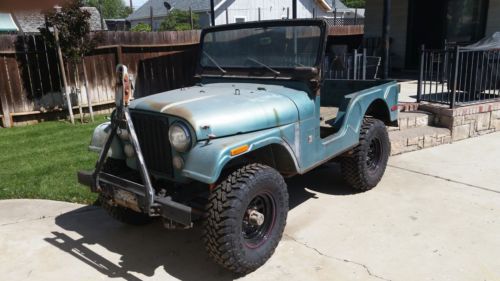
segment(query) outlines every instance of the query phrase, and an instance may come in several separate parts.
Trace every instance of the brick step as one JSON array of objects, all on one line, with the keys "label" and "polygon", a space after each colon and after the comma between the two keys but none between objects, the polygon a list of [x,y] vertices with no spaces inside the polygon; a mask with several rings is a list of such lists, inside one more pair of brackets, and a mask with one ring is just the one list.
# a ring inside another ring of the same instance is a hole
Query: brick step
[{"label": "brick step", "polygon": [[419,107],[420,104],[415,102],[401,102],[398,104],[398,108],[400,112],[406,112],[417,111]]},{"label": "brick step", "polygon": [[451,143],[451,130],[444,128],[429,126],[421,126],[419,127],[409,128],[402,130],[388,132],[392,147],[391,151],[391,155],[395,155],[407,152],[418,150],[443,144]]},{"label": "brick step", "polygon": [[431,113],[420,111],[414,111],[412,112],[400,112],[398,115],[398,127],[388,127],[388,131],[399,131],[413,128],[422,127],[433,125],[434,115]]}]

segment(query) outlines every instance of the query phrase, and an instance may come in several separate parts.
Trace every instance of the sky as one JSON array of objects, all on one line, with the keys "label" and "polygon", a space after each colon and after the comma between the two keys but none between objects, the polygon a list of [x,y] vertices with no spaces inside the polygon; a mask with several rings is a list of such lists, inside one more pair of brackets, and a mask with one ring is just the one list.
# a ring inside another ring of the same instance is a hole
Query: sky
[{"label": "sky", "polygon": [[[132,0],[133,2],[134,9],[136,9],[143,5],[143,4],[148,1],[146,0]],[[130,0],[121,0],[128,6],[130,4]]]}]

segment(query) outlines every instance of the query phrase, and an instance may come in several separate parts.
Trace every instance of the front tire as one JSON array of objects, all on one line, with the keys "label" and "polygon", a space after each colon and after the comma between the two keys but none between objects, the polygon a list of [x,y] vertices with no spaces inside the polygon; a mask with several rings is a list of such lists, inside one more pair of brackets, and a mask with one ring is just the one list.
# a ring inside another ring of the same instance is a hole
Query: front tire
[{"label": "front tire", "polygon": [[385,124],[381,120],[370,118],[364,118],[360,133],[360,140],[358,146],[353,149],[349,155],[341,159],[341,169],[344,180],[351,186],[356,189],[365,191],[371,189],[377,185],[380,181],[385,172],[391,148],[390,141]]},{"label": "front tire", "polygon": [[126,208],[121,206],[114,206],[109,203],[107,199],[102,196],[99,196],[102,208],[114,219],[120,222],[125,224],[137,226],[146,225],[152,222],[153,218],[150,217],[146,214],[137,212],[131,209]]},{"label": "front tire", "polygon": [[281,239],[286,223],[288,208],[288,196],[286,184],[282,176],[275,170],[267,166],[259,164],[250,164],[239,169],[232,173],[221,183],[215,189],[210,196],[207,206],[207,214],[204,226],[204,242],[209,256],[222,266],[236,273],[245,274],[253,271],[262,265],[270,258]]},{"label": "front tire", "polygon": [[[109,203],[109,199],[106,198],[100,193],[99,198],[102,207],[112,218],[125,224],[139,226],[148,224],[152,222],[153,218],[144,213],[140,213],[130,209],[121,206],[113,205]],[[108,158],[104,164],[103,171],[115,175],[120,175],[124,170],[128,169],[125,163],[125,161],[111,158]]]}]

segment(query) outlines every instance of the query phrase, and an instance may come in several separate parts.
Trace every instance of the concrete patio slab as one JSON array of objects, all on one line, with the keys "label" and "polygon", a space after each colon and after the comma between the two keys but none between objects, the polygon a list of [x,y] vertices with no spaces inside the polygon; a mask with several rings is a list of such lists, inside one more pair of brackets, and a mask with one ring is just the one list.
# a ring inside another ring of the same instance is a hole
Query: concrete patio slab
[{"label": "concrete patio slab", "polygon": [[[500,133],[393,157],[381,183],[371,191],[358,193],[347,187],[340,178],[337,164],[326,165],[306,175],[288,180],[290,191],[290,212],[284,238],[273,257],[263,267],[240,279],[247,280],[399,280],[403,281],[440,280],[500,280],[500,191],[498,182],[500,151],[497,146],[500,141]],[[131,227],[113,221],[100,208],[42,200],[0,200],[0,275],[3,280],[145,280],[230,280],[238,278],[212,263],[203,250],[200,227],[187,231],[167,231],[158,223],[143,227]]]}]

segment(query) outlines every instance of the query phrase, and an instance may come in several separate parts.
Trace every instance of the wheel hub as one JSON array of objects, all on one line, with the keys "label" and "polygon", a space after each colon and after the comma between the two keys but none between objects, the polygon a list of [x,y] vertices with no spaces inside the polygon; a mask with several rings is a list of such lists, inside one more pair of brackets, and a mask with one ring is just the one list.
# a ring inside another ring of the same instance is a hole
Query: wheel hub
[{"label": "wheel hub", "polygon": [[249,223],[254,226],[260,226],[264,223],[265,217],[263,214],[256,210],[248,210],[248,215]]},{"label": "wheel hub", "polygon": [[270,233],[273,228],[276,215],[274,197],[269,193],[265,192],[256,196],[252,199],[245,212],[242,223],[242,233],[246,246],[250,248],[256,248],[263,244],[268,238]]},{"label": "wheel hub", "polygon": [[369,170],[376,170],[380,162],[382,151],[382,147],[379,139],[373,139],[370,143],[369,149],[367,155],[366,163]]}]

